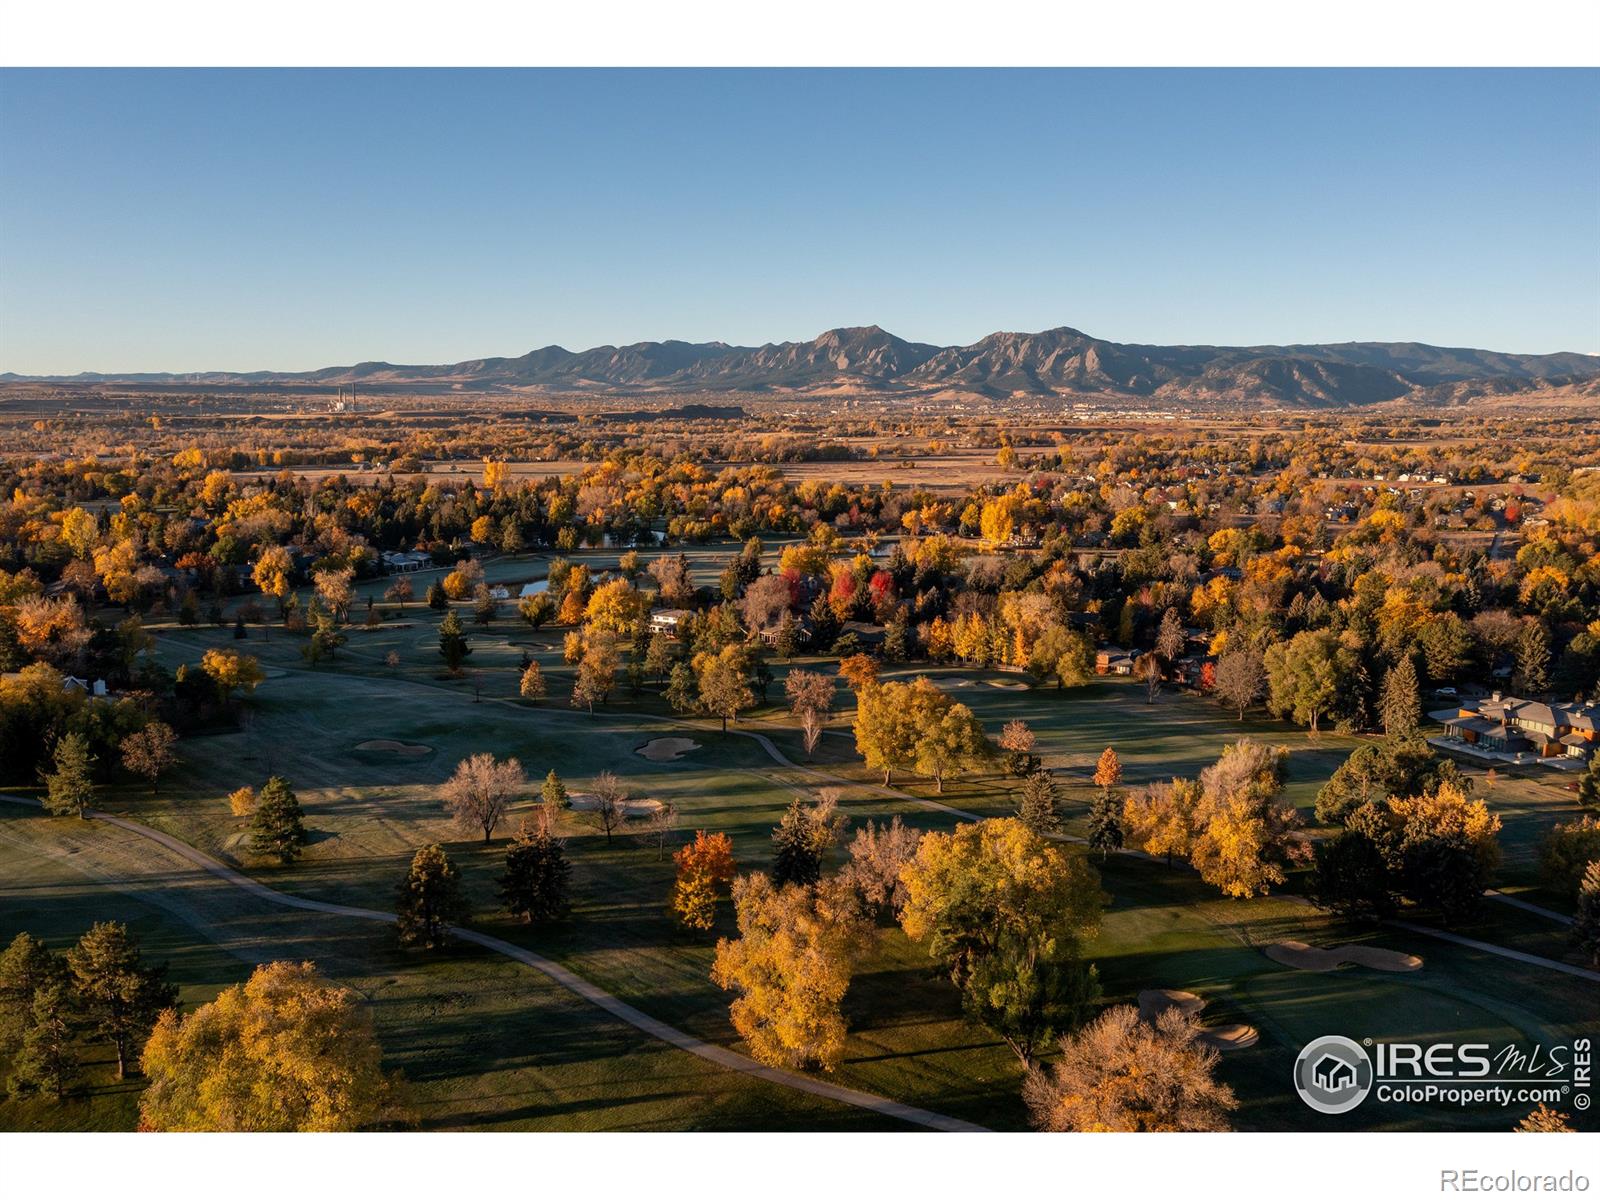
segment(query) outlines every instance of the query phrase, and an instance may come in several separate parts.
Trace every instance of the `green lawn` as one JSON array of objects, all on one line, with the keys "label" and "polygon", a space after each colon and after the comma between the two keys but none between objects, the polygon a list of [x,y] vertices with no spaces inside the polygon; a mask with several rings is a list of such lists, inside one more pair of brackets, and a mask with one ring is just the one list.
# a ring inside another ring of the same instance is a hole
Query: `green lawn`
[{"label": "green lawn", "polygon": [[[403,1069],[423,1128],[589,1129],[865,1129],[885,1125],[870,1114],[724,1070],[656,1041],[567,993],[532,970],[495,955],[464,951],[434,958],[399,952],[388,929],[368,922],[268,906],[220,881],[174,870],[164,851],[104,825],[52,820],[0,804],[0,940],[25,929],[63,950],[95,920],[123,920],[139,936],[147,960],[167,962],[185,1007],[204,1002],[266,960],[311,958],[333,979],[356,990],[370,1005],[388,1066]],[[138,1081],[115,1082],[113,1061],[103,1047],[85,1046],[87,1094],[63,1104],[0,1101],[0,1129],[132,1129],[136,1121]]]},{"label": "green lawn", "polygon": [[[185,740],[183,764],[153,797],[145,788],[110,788],[102,805],[157,826],[294,893],[385,909],[415,847],[442,840],[462,869],[482,927],[551,956],[651,1014],[705,1038],[733,1045],[727,999],[708,979],[715,937],[733,933],[728,907],[710,936],[679,931],[666,909],[673,865],[637,836],[606,839],[574,813],[562,825],[574,867],[575,916],[562,930],[540,934],[504,920],[495,910],[494,880],[516,812],[490,848],[445,821],[436,788],[468,753],[517,755],[534,781],[553,767],[578,791],[602,768],[615,771],[636,795],[671,800],[682,812],[678,841],[700,828],[729,832],[742,868],[765,867],[771,828],[792,796],[821,786],[809,772],[777,766],[741,729],[766,732],[795,763],[807,762],[797,734],[778,707],[786,664],[776,663],[772,701],[725,735],[705,721],[674,729],[656,689],[631,698],[624,683],[601,714],[573,712],[558,630],[532,631],[513,617],[469,630],[481,704],[471,681],[442,676],[435,613],[416,603],[374,630],[355,627],[336,662],[307,670],[295,639],[278,630],[237,643],[229,630],[158,628],[162,660],[197,662],[206,645],[237,646],[259,656],[271,675],[249,702],[241,730]],[[1592,990],[1573,979],[1397,931],[1349,929],[1289,897],[1227,902],[1187,871],[1118,855],[1102,867],[1110,906],[1092,950],[1109,1000],[1129,1000],[1146,987],[1185,988],[1208,997],[1207,1020],[1256,1025],[1261,1043],[1227,1055],[1221,1073],[1241,1095],[1240,1128],[1329,1128],[1285,1091],[1294,1054],[1310,1035],[1542,1031],[1551,1035],[1600,1016]],[[340,977],[374,997],[385,1046],[416,1083],[429,1124],[553,1127],[869,1127],[865,1114],[750,1082],[645,1041],[513,964],[458,956],[436,961],[397,955],[379,930],[313,936],[306,916],[276,916],[271,955],[343,956]],[[1094,763],[1107,744],[1118,749],[1128,785],[1197,772],[1244,733],[1290,749],[1289,798],[1302,809],[1358,740],[1253,718],[1242,723],[1209,701],[1167,693],[1150,706],[1134,683],[1101,679],[1079,689],[1013,689],[1013,673],[943,668],[926,672],[975,710],[992,733],[1013,716],[1029,721],[1047,763],[1063,773],[1069,829],[1081,829]],[[838,1081],[997,1128],[1024,1128],[1018,1064],[997,1038],[962,1021],[953,987],[933,970],[922,949],[890,930],[859,972],[846,1006],[852,1032]],[[287,869],[249,864],[225,794],[276,771],[292,780],[313,837],[304,860]],[[1400,977],[1349,967],[1325,976],[1298,972],[1269,961],[1260,948],[1284,937],[1320,944],[1366,939],[1424,956],[1423,970]],[[1523,870],[1530,847],[1560,807],[1504,779],[1489,796],[1507,817],[1509,872]],[[1567,953],[1559,930],[1542,918],[1489,904],[1469,935],[1554,957]],[[864,787],[846,789],[844,806],[855,822],[899,812],[920,828],[946,828],[954,818]],[[1010,812],[1013,781],[990,775],[949,781],[944,802],[983,814]],[[841,714],[812,761],[817,768],[869,784],[848,734],[848,692],[840,691]],[[515,700],[518,659],[525,651],[543,663],[553,696],[538,706]],[[701,746],[675,762],[651,763],[635,750],[666,732],[691,735]],[[185,986],[216,988],[246,970],[228,951],[205,949],[214,961]],[[1366,1128],[1425,1123],[1429,1115],[1364,1107],[1348,1119]],[[428,755],[413,760],[354,748],[376,738],[426,745]],[[497,559],[490,578],[540,578],[543,563]],[[83,925],[99,891],[78,885],[64,921]],[[934,797],[930,781],[896,779],[912,796]],[[195,940],[192,927],[158,933],[176,947]],[[698,555],[697,569],[714,573],[724,549]],[[1503,1113],[1450,1120],[1504,1128]],[[18,894],[30,898],[54,885],[24,881]],[[208,938],[236,936],[230,922]],[[9,903],[0,930],[16,923]]]}]

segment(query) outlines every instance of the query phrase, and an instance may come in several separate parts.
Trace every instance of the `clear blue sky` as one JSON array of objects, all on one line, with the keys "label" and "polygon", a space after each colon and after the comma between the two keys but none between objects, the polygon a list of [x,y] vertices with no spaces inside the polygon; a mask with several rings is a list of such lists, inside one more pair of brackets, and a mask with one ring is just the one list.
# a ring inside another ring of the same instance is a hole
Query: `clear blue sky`
[{"label": "clear blue sky", "polygon": [[332,71],[144,71],[7,71],[0,75],[0,369],[42,374],[89,370],[303,369],[376,358],[415,363],[670,337],[745,343],[808,338],[833,325],[877,323],[911,340],[965,344],[989,332],[1068,325],[1121,341],[1251,343],[1361,339],[1414,340],[1527,352],[1600,351],[1600,71],[899,71]]}]

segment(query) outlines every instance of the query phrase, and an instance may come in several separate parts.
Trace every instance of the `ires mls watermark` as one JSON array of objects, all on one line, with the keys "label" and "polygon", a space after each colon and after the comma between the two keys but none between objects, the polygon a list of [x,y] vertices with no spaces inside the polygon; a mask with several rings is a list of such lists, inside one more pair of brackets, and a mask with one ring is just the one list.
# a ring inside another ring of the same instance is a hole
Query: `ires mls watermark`
[{"label": "ires mls watermark", "polygon": [[1582,1038],[1548,1047],[1542,1044],[1379,1041],[1331,1035],[1307,1043],[1296,1059],[1293,1073],[1296,1090],[1309,1107],[1331,1116],[1351,1111],[1372,1096],[1377,1102],[1477,1106],[1517,1107],[1535,1104],[1568,1105],[1581,1112],[1592,1106],[1593,1060],[1591,1039]]}]

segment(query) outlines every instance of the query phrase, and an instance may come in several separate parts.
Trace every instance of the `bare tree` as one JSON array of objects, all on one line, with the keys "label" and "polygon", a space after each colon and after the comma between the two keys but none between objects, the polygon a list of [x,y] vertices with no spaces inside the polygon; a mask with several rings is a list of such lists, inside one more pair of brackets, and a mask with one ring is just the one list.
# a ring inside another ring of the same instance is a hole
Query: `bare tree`
[{"label": "bare tree", "polygon": [[640,833],[642,838],[655,841],[658,861],[664,859],[667,841],[678,824],[678,810],[671,801],[665,801],[648,816]]},{"label": "bare tree", "polygon": [[866,908],[880,915],[897,915],[905,900],[905,889],[900,880],[901,869],[915,857],[922,833],[905,826],[897,814],[888,824],[880,826],[870,821],[858,830],[849,848],[850,860],[841,871],[841,877],[860,899]]},{"label": "bare tree", "polygon": [[461,761],[443,789],[445,807],[462,826],[480,828],[487,844],[511,802],[526,786],[526,779],[520,763],[515,757],[498,763],[493,755],[485,752]]},{"label": "bare tree", "polygon": [[1265,684],[1265,669],[1262,655],[1250,647],[1225,650],[1218,662],[1216,672],[1216,693],[1222,701],[1238,710],[1239,719],[1243,719],[1246,710],[1262,696]]},{"label": "bare tree", "polygon": [[1182,655],[1186,642],[1186,636],[1181,618],[1175,608],[1169,608],[1164,612],[1158,631],[1154,652],[1168,665],[1176,662]]},{"label": "bare tree", "polygon": [[687,560],[682,554],[672,556],[663,555],[651,562],[648,571],[658,584],[660,600],[662,604],[678,607],[686,605],[692,600],[694,591]]},{"label": "bare tree", "polygon": [[615,774],[608,770],[602,772],[596,777],[590,793],[592,818],[605,834],[608,846],[612,843],[613,833],[622,825],[626,818],[627,793]]},{"label": "bare tree", "polygon": [[163,722],[156,720],[124,738],[120,744],[123,764],[130,772],[144,776],[151,782],[152,793],[156,792],[159,777],[179,761],[174,749],[177,739],[174,731]]},{"label": "bare tree", "polygon": [[807,709],[800,715],[800,725],[803,737],[804,748],[808,756],[814,752],[820,741],[826,722],[826,715],[818,710]]},{"label": "bare tree", "polygon": [[1161,663],[1157,655],[1153,653],[1144,656],[1144,679],[1147,704],[1154,704],[1160,693],[1163,680]]},{"label": "bare tree", "polygon": [[752,633],[758,634],[777,625],[784,613],[789,611],[793,594],[789,580],[780,575],[766,575],[758,578],[748,585],[743,601],[743,611],[746,625]]}]

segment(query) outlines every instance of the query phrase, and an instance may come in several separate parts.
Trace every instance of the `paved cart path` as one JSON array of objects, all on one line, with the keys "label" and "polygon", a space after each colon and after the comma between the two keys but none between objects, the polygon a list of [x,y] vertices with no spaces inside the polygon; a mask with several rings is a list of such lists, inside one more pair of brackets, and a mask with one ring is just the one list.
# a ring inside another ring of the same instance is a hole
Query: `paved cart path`
[{"label": "paved cart path", "polygon": [[[747,1074],[771,1083],[939,1131],[984,1131],[981,1126],[823,1080],[763,1065],[726,1048],[702,1040],[646,1014],[556,962],[504,940],[471,929],[451,927],[456,936],[533,968],[566,990],[653,1037],[724,1068]],[[395,923],[395,914],[365,908],[319,901],[276,890],[207,855],[175,837],[135,821],[88,808],[85,816],[154,842],[202,870],[270,904],[362,920]],[[0,800],[35,809],[43,808],[37,800],[2,794]]]}]

